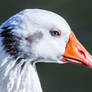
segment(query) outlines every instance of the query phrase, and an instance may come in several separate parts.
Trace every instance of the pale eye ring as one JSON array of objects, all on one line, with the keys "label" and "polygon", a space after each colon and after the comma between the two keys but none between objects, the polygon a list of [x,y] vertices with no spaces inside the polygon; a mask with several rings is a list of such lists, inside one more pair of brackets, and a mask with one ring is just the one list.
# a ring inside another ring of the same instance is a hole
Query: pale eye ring
[{"label": "pale eye ring", "polygon": [[61,31],[57,30],[54,30],[50,31],[51,36],[55,37],[59,37],[61,35]]}]

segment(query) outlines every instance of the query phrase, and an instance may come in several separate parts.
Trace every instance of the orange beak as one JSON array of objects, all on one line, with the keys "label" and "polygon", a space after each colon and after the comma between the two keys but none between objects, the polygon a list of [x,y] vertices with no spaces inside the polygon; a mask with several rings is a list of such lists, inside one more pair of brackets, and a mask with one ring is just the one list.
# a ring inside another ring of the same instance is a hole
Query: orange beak
[{"label": "orange beak", "polygon": [[60,60],[67,62],[65,61],[69,62],[82,65],[87,66],[91,68],[92,68],[92,57],[89,53],[81,44],[76,38],[73,32],[71,30],[71,33],[69,39],[69,40],[66,46],[65,53],[63,54],[63,58]]}]

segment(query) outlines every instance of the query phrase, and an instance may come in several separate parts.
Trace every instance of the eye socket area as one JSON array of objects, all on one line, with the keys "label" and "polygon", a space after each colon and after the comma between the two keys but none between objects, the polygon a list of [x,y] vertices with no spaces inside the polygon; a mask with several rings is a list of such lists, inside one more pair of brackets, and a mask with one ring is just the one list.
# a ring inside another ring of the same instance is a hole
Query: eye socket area
[{"label": "eye socket area", "polygon": [[57,30],[51,30],[50,33],[51,36],[56,37],[60,37],[61,35],[61,31]]}]

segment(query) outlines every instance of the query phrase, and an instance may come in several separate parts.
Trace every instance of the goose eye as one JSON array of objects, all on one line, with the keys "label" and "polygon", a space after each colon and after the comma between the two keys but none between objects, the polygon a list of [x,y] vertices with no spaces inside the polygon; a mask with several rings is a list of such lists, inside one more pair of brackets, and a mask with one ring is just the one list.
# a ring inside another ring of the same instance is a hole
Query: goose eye
[{"label": "goose eye", "polygon": [[59,37],[61,35],[61,31],[55,30],[51,31],[50,32],[51,36],[55,37]]}]

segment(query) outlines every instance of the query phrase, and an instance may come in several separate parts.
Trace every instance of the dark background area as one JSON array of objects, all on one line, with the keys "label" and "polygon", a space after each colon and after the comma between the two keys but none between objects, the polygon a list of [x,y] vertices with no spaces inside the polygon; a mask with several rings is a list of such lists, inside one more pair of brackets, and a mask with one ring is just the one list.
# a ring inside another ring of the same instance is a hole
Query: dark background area
[{"label": "dark background area", "polygon": [[[91,13],[92,7],[92,1],[90,0],[0,0],[0,24],[1,24],[7,19],[11,16],[20,11],[27,8],[38,8],[50,10],[59,14],[65,18],[71,27],[72,31],[73,30],[77,37],[80,41],[86,48],[91,54],[92,52],[92,11]],[[64,65],[56,64],[52,64],[38,63],[37,66],[38,71],[42,86],[43,90],[43,92],[92,92],[92,69],[87,68],[82,66],[71,64],[62,64]]]}]

